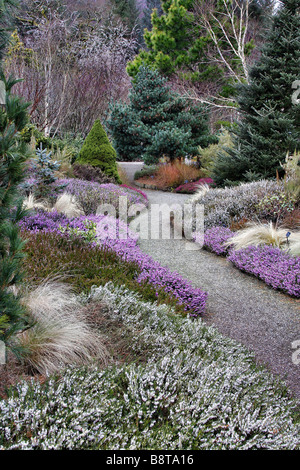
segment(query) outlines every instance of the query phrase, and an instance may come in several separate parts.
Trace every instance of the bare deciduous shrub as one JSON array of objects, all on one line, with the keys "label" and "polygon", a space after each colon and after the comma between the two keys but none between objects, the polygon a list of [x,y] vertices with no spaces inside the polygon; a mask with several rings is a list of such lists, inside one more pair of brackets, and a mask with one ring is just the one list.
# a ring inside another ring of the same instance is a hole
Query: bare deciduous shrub
[{"label": "bare deciduous shrub", "polygon": [[174,164],[169,163],[158,165],[152,176],[145,176],[149,181],[160,189],[176,188],[180,185],[191,181],[195,181],[200,178],[202,174],[200,170],[194,166],[176,161]]}]

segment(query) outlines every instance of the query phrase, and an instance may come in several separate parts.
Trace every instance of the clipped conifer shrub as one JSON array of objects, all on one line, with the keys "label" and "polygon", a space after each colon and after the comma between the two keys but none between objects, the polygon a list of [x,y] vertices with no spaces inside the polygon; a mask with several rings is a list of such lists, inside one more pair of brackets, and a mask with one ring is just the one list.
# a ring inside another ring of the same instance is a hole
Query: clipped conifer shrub
[{"label": "clipped conifer shrub", "polygon": [[99,119],[95,121],[95,122],[91,130],[87,136],[81,149],[76,164],[85,165],[89,165],[96,168],[99,168],[108,176],[115,178],[116,182],[121,183],[117,170],[116,157],[116,152],[111,144],[105,131]]}]

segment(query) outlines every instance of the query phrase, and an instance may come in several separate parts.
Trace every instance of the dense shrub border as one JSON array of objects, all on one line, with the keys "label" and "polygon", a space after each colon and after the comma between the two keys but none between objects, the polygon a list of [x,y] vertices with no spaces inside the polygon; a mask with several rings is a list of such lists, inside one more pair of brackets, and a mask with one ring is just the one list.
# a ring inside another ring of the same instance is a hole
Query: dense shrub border
[{"label": "dense shrub border", "polygon": [[20,383],[11,391],[9,400],[0,400],[0,449],[15,450],[81,449],[120,450],[141,450],[145,449],[190,450],[296,450],[300,448],[299,421],[296,417],[296,404],[286,394],[285,388],[266,370],[255,365],[254,356],[243,346],[223,336],[215,329],[204,324],[201,319],[179,318],[168,306],[142,302],[139,296],[123,288],[117,288],[111,282],[105,286],[93,288],[87,300],[105,302],[110,308],[111,318],[121,320],[132,333],[132,348],[136,351],[148,349],[150,358],[146,364],[133,364],[99,370],[95,367],[85,368],[68,368],[59,379],[53,377],[43,385],[38,382]]},{"label": "dense shrub border", "polygon": [[[259,246],[253,246],[233,251],[232,247],[224,247],[224,243],[236,234],[226,227],[214,227],[205,231],[204,240],[204,248],[218,255],[227,256],[227,259],[233,263],[236,267],[242,271],[257,277],[273,288],[295,297],[300,298],[300,257],[293,257],[287,252],[279,248],[267,245]],[[197,242],[198,237],[196,233],[193,241]]]}]

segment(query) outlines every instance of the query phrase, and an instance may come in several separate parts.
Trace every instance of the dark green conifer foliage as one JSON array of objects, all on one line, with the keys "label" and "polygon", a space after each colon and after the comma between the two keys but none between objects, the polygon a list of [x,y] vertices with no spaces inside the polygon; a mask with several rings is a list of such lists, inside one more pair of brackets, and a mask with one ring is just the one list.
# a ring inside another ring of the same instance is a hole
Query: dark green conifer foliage
[{"label": "dark green conifer foliage", "polygon": [[113,105],[109,125],[120,160],[134,160],[142,158],[147,164],[156,163],[162,155],[172,160],[181,157],[197,155],[199,146],[206,147],[214,140],[209,133],[207,111],[202,105],[195,106],[179,95],[171,91],[166,81],[157,70],[142,66],[137,75],[131,91],[129,104],[119,103]]},{"label": "dark green conifer foliage", "polygon": [[281,172],[280,162],[284,162],[287,152],[292,153],[296,150],[300,150],[300,105],[293,103],[292,96],[295,91],[292,87],[294,82],[300,79],[300,0],[283,0],[282,7],[277,13],[275,17],[260,58],[254,65],[250,73],[250,84],[238,87],[238,101],[242,118],[235,133],[235,148],[219,158],[214,171],[214,179],[218,184],[222,185],[232,182],[255,180],[262,178],[276,178],[276,171]]},{"label": "dark green conifer foliage", "polygon": [[161,5],[163,14],[157,9],[151,14],[151,29],[144,30],[144,38],[147,48],[146,50],[141,50],[139,54],[127,65],[127,71],[130,76],[135,77],[141,65],[146,65],[154,67],[162,73],[166,75],[170,75],[175,71],[177,67],[180,67],[188,60],[189,50],[194,43],[192,30],[193,16],[188,9],[192,6],[192,0],[162,0]]},{"label": "dark green conifer foliage", "polygon": [[152,27],[151,18],[154,9],[158,10],[157,11],[157,15],[160,16],[163,12],[160,0],[146,0],[145,5],[143,12],[142,21],[141,19],[142,30],[146,29],[151,30]]},{"label": "dark green conifer foliage", "polygon": [[139,11],[138,9],[136,0],[113,0],[113,9],[114,13],[118,15],[124,22],[128,27],[131,31],[134,27],[134,26],[138,24],[139,20]]},{"label": "dark green conifer foliage", "polygon": [[[25,309],[22,305],[19,298],[12,289],[19,284],[22,278],[22,264],[24,243],[20,237],[18,223],[24,214],[22,210],[22,201],[19,197],[18,185],[23,179],[25,162],[27,157],[27,150],[24,143],[20,143],[18,137],[19,133],[27,123],[28,116],[27,112],[28,104],[24,103],[17,97],[12,95],[12,90],[17,81],[12,78],[6,79],[2,72],[2,64],[0,64],[0,79],[5,89],[5,105],[0,105],[0,340],[9,345],[11,336],[18,331],[22,330],[27,324]],[[0,15],[0,59],[3,59],[7,41],[10,16],[8,9],[13,2],[4,0],[1,4]]]},{"label": "dark green conifer foliage", "polygon": [[76,163],[100,168],[106,174],[115,178],[117,182],[120,182],[117,169],[116,160],[116,152],[111,144],[105,131],[99,119],[95,121],[95,122],[91,130],[87,136],[76,161]]}]

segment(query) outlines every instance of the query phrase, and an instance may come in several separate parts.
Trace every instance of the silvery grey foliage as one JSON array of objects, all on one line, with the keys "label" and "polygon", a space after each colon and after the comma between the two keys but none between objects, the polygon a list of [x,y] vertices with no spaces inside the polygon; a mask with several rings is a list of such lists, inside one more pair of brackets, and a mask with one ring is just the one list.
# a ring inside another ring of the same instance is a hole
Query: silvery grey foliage
[{"label": "silvery grey foliage", "polygon": [[110,316],[123,322],[127,330],[133,337],[132,348],[136,351],[148,349],[149,358],[146,364],[134,364],[100,370],[95,367],[80,369],[67,369],[59,381],[52,379],[45,390],[39,383],[18,385],[16,393],[10,399],[0,401],[0,449],[148,449],[300,449],[299,424],[293,418],[295,403],[287,398],[268,372],[255,366],[253,356],[241,345],[220,335],[217,330],[204,324],[201,319],[193,320],[176,316],[171,308],[141,301],[138,295],[110,283],[103,287],[93,288],[87,301],[100,301],[109,306]]},{"label": "silvery grey foliage", "polygon": [[217,188],[211,189],[206,192],[199,190],[199,195],[195,194],[191,197],[189,201],[194,204],[203,204],[205,217],[205,229],[220,225],[229,226],[233,222],[243,219],[254,220],[258,221],[257,211],[257,207],[259,203],[265,196],[270,195],[279,194],[283,192],[283,183],[270,180],[262,180],[257,182],[245,183],[233,187]]}]

